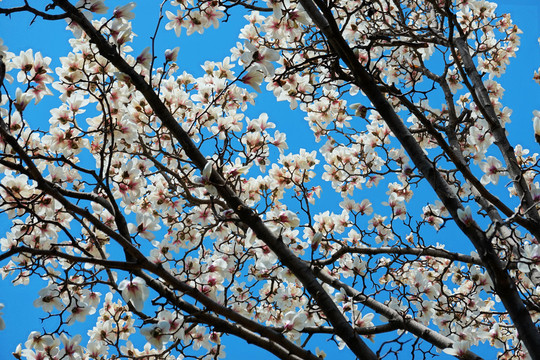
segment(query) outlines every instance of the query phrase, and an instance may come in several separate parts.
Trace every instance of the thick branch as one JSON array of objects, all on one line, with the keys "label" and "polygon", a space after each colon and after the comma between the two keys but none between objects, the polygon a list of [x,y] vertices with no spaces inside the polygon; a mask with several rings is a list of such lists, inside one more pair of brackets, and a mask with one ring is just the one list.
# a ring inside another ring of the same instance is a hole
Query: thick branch
[{"label": "thick branch", "polygon": [[[370,326],[359,327],[355,327],[356,332],[361,335],[372,335],[385,333],[397,330],[402,328],[396,323],[386,323],[386,324]],[[311,334],[333,334],[334,332],[333,327],[323,326],[313,326],[311,327],[305,327],[299,331],[300,333]],[[282,327],[277,327],[273,329],[280,332],[287,330]]]},{"label": "thick branch", "polygon": [[0,262],[17,254],[27,254],[36,255],[53,258],[60,258],[73,263],[85,263],[102,266],[106,268],[130,271],[135,269],[134,264],[130,264],[123,261],[117,261],[95,258],[76,256],[61,252],[56,249],[44,250],[46,249],[37,249],[24,246],[17,246],[12,248],[0,255]]},{"label": "thick branch", "polygon": [[[47,250],[19,246],[12,248],[0,256],[0,261],[17,254],[29,254],[49,257],[60,258],[72,263],[85,263],[102,266],[106,268],[123,270],[131,272],[145,279],[148,284],[161,295],[170,300],[172,304],[176,305],[191,314],[201,318],[211,325],[221,327],[223,331],[240,336],[247,341],[258,345],[283,359],[317,359],[312,353],[299,347],[285,338],[279,329],[275,330],[256,323],[225,307],[215,302],[195,289],[180,281],[161,267],[154,265],[149,262],[145,264],[136,264],[126,262],[76,256],[61,252],[55,249]],[[164,286],[141,271],[141,267],[148,269],[154,274],[165,280],[174,288],[191,296],[216,313],[231,318],[241,325],[234,325],[224,320],[200,310],[194,310],[196,307],[180,299]]]},{"label": "thick branch", "polygon": [[524,227],[537,237],[540,236],[540,228],[534,223],[524,218],[517,214],[503,203],[499,198],[489,192],[474,175],[464,161],[462,161],[458,155],[446,142],[441,134],[434,127],[421,111],[402,94],[398,94],[399,99],[413,115],[415,115],[422,124],[435,139],[437,143],[449,157],[452,162],[464,177],[485,199],[495,206],[508,217],[511,217],[516,222]]},{"label": "thick branch", "polygon": [[0,14],[10,15],[14,13],[23,12],[29,12],[46,20],[59,20],[68,18],[68,14],[64,14],[52,15],[38,10],[34,8],[27,4],[19,7],[7,8],[0,8]]},{"label": "thick branch", "polygon": [[456,261],[484,266],[481,260],[478,256],[474,256],[451,252],[444,249],[430,248],[411,248],[389,247],[372,248],[370,247],[342,247],[331,256],[330,258],[322,260],[316,260],[312,262],[313,265],[318,266],[325,266],[333,263],[345,254],[350,253],[371,255],[382,254],[405,255],[428,256]]},{"label": "thick branch", "polygon": [[353,51],[341,35],[333,18],[325,18],[311,0],[299,0],[317,26],[319,27],[328,40],[333,50],[349,68],[355,79],[355,84],[365,93],[410,157],[413,162],[424,176],[450,213],[461,230],[472,242],[487,270],[497,292],[516,327],[524,344],[529,351],[532,358],[540,360],[540,334],[537,330],[518,292],[514,281],[506,271],[491,243],[476,223],[467,225],[459,219],[458,210],[463,209],[463,205],[438,170],[427,157],[418,143],[378,87],[376,82],[373,78],[361,64]]},{"label": "thick branch", "polygon": [[528,186],[515,156],[514,150],[506,137],[505,130],[501,125],[493,107],[487,91],[470,55],[468,45],[462,37],[457,37],[454,42],[459,51],[466,72],[472,82],[471,94],[478,105],[480,110],[487,121],[490,127],[491,132],[495,139],[495,144],[498,146],[507,166],[507,170],[515,184],[516,191],[523,202],[525,212],[536,224],[535,237],[540,238],[539,228],[540,230],[540,217]]},{"label": "thick branch", "polygon": [[32,159],[21,146],[18,142],[10,133],[3,119],[0,119],[0,137],[3,141],[11,146],[27,167],[24,172],[37,183],[37,188],[48,194],[61,203],[65,209],[81,216],[86,219],[100,230],[120,244],[126,253],[132,258],[137,261],[141,261],[146,260],[145,256],[132,246],[129,235],[130,232],[119,234],[104,224],[87,210],[76,205],[64,197],[57,186],[44,179],[41,173],[32,160]]}]

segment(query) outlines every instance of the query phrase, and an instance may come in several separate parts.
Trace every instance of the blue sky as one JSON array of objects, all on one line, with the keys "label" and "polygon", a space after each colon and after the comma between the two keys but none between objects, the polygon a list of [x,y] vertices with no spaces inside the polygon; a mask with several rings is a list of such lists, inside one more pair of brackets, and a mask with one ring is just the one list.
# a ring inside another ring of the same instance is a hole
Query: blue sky
[{"label": "blue sky", "polygon": [[[537,40],[540,35],[540,3],[535,0],[503,0],[499,2],[498,12],[512,12],[514,21],[524,32],[517,58],[513,59],[501,82],[506,90],[503,100],[504,104],[513,109],[512,122],[510,126],[510,139],[513,145],[520,143],[530,148],[532,152],[539,152],[538,146],[534,141],[531,119],[533,109],[540,109],[540,87],[532,81],[532,74],[540,65],[540,48]],[[40,287],[40,280],[27,287],[20,286],[14,287],[6,280],[0,282],[0,302],[5,304],[3,318],[8,328],[0,333],[0,359],[8,359],[12,350],[19,343],[25,341],[29,332],[42,328],[38,317],[44,315],[31,305],[34,300]],[[70,48],[67,44],[70,34],[63,31],[65,23],[61,21],[53,23],[37,20],[33,25],[29,26],[31,18],[16,14],[10,18],[0,17],[0,35],[11,52],[17,52],[31,48],[53,58],[58,54],[65,55]],[[203,35],[195,34],[189,38],[183,37],[169,47],[180,46],[179,63],[189,71],[196,73],[201,71],[199,65],[206,60],[218,61],[229,54],[229,50],[236,42],[235,37],[240,26],[232,18],[229,23],[223,24],[219,30],[210,29]],[[262,94],[251,116],[264,112],[268,113],[271,121],[277,123],[279,130],[287,133],[291,150],[296,150],[302,147],[314,148],[315,144],[301,112],[297,111],[291,112],[287,103],[276,103],[272,95]],[[140,5],[135,10],[137,16],[134,22],[135,32],[139,34],[135,44],[142,50],[148,43],[148,35],[153,29],[138,28],[142,25],[138,20],[148,15],[148,8]],[[226,352],[233,359],[246,354],[255,355],[255,349],[245,347],[245,342],[241,341],[228,346]],[[46,106],[41,106],[38,111],[45,111],[42,121],[46,122],[49,116]],[[6,230],[8,225],[0,220],[0,238]],[[15,2],[9,0],[0,2],[0,7],[6,7]],[[308,134],[304,137],[294,138],[293,134]],[[82,330],[73,329],[73,334]],[[38,117],[39,112],[32,115]]]}]

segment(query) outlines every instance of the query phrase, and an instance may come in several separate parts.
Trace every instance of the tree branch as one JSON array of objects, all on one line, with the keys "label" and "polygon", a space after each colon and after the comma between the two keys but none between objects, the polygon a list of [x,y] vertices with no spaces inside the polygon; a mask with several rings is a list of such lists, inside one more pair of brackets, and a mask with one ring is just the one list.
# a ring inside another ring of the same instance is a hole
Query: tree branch
[{"label": "tree branch", "polygon": [[333,18],[325,18],[311,0],[299,0],[315,23],[321,30],[336,53],[349,68],[355,79],[355,83],[371,101],[392,132],[400,142],[409,155],[411,159],[424,176],[450,213],[460,229],[470,240],[477,250],[480,257],[485,266],[497,292],[516,327],[527,349],[535,360],[540,360],[540,334],[537,330],[518,292],[514,281],[506,271],[491,243],[476,223],[466,224],[461,221],[458,215],[458,210],[463,210],[463,205],[438,170],[429,160],[422,149],[378,87],[376,82],[373,78],[360,63],[357,57],[337,29]]},{"label": "tree branch", "polygon": [[[232,189],[226,185],[225,180],[213,169],[210,179],[222,197],[230,207],[234,209],[240,220],[249,226],[257,236],[261,240],[276,254],[279,259],[302,283],[318,304],[330,323],[335,327],[336,334],[340,336],[358,358],[368,360],[374,360],[378,358],[361,339],[316,278],[308,266],[295,256],[289,248],[269,229],[251,208],[247,207]],[[127,75],[135,87],[145,98],[165,127],[167,127],[175,139],[179,142],[187,156],[191,159],[198,168],[202,171],[207,163],[205,158],[176,120],[152,88],[118,53],[93,26],[82,13],[66,0],[54,0],[55,3],[68,13],[70,18],[86,32],[91,41],[99,50],[101,55],[108,59],[117,69]]]},{"label": "tree branch", "polygon": [[[371,298],[367,297],[357,290],[350,286],[340,281],[321,271],[317,276],[325,283],[330,285],[340,292],[343,288],[348,295],[386,318],[393,324],[399,328],[408,331],[441,349],[451,348],[455,342],[411,318],[404,317],[395,310]],[[465,360],[483,360],[479,355],[469,351],[461,358]]]},{"label": "tree branch", "polygon": [[314,260],[311,264],[315,266],[323,266],[332,264],[344,255],[350,253],[372,255],[383,254],[404,255],[429,256],[456,261],[483,266],[485,266],[478,256],[467,255],[451,252],[444,249],[432,248],[411,248],[389,247],[371,248],[373,247],[349,247],[345,246],[336,251],[330,258],[322,260]]},{"label": "tree branch", "polygon": [[309,351],[305,350],[291,342],[280,333],[243,317],[232,310],[223,307],[216,303],[212,304],[208,308],[208,302],[204,304],[208,310],[212,310],[221,315],[224,311],[229,314],[236,314],[235,318],[236,324],[231,323],[193,305],[182,299],[182,297],[175,294],[162,284],[140,270],[133,272],[138,276],[144,279],[149,286],[175,306],[187,312],[201,321],[205,323],[210,324],[221,332],[235,335],[270,352],[281,359],[298,360],[316,360],[320,359]]}]

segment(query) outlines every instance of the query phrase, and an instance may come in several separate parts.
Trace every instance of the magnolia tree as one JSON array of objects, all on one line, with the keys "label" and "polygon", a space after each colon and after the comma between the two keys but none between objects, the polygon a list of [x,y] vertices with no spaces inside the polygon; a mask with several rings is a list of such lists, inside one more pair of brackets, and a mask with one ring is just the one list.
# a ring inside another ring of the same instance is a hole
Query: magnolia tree
[{"label": "magnolia tree", "polygon": [[[43,310],[43,324],[12,352],[16,359],[142,359],[223,358],[235,337],[283,359],[321,359],[335,346],[348,358],[365,359],[444,356],[479,360],[488,347],[502,359],[540,359],[540,259],[539,170],[538,155],[507,140],[511,110],[500,101],[504,90],[497,81],[518,48],[520,30],[507,14],[497,13],[496,4],[481,0],[372,0],[166,1],[154,4],[156,17],[134,18],[135,3],[107,4],[100,0],[54,0],[33,5],[23,0],[3,3],[0,12],[16,21],[21,12],[30,13],[34,21],[67,23],[70,49],[53,68],[50,56],[29,49],[18,54],[9,51],[9,34],[2,44],[0,147],[2,221],[10,224],[0,241],[1,278],[16,284],[44,284],[33,304]],[[178,60],[175,44],[159,42],[165,36],[185,37],[225,22],[243,22],[237,39],[231,38],[229,55],[218,62],[205,62],[200,76],[190,75]],[[257,92],[266,91],[303,113],[318,147],[289,152],[285,132],[277,130],[283,121],[257,111]],[[540,112],[532,119],[518,119],[540,137]],[[138,22],[155,29],[151,38],[136,37]],[[78,322],[86,323],[88,329],[79,332]]]}]

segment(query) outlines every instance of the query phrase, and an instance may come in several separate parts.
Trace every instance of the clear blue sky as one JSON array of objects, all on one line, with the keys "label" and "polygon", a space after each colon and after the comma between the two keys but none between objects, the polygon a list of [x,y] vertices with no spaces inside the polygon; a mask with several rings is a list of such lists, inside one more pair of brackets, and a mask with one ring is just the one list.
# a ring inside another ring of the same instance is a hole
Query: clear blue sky
[{"label": "clear blue sky", "polygon": [[[540,50],[537,39],[540,35],[540,3],[536,0],[499,0],[499,11],[512,13],[514,21],[524,31],[518,57],[513,59],[502,82],[506,90],[503,100],[504,104],[513,109],[512,122],[510,126],[510,138],[513,144],[521,143],[528,146],[534,152],[540,150],[534,142],[531,119],[533,109],[540,109],[540,87],[531,80],[532,73],[540,64]],[[30,330],[39,330],[41,326],[39,319],[43,314],[31,305],[36,297],[40,280],[36,280],[34,285],[26,287],[12,287],[7,280],[0,282],[0,302],[5,304],[3,317],[8,328],[0,333],[0,360],[11,358],[10,354],[17,344],[25,341]],[[0,35],[11,52],[17,52],[31,48],[53,58],[58,54],[65,55],[69,49],[67,42],[70,34],[63,31],[65,23],[61,21],[53,23],[38,20],[30,27],[30,17],[15,14],[10,18],[0,17]],[[180,64],[186,67],[188,71],[200,72],[200,65],[206,60],[220,60],[229,54],[229,49],[234,46],[236,33],[239,26],[233,19],[227,24],[222,25],[219,31],[208,30],[203,36],[196,34],[189,38],[180,38]],[[272,96],[264,94],[256,109],[257,113],[265,112],[269,114],[271,121],[276,122],[279,130],[287,132],[290,146],[293,150],[303,147],[314,147],[314,141],[304,138],[296,142],[294,134],[310,132],[300,111],[291,112],[287,103],[274,103]],[[137,17],[134,22],[134,31],[140,35],[136,41],[141,50],[147,45],[148,33],[151,29],[138,28],[143,25],[139,20],[145,16],[154,19],[147,11],[154,6],[143,8],[140,3],[136,9]],[[226,349],[230,360],[246,354],[254,355],[256,350],[246,348],[244,342],[238,342]],[[7,230],[7,225],[0,220],[0,238]],[[1,7],[9,6],[13,1],[0,2]],[[43,116],[43,122],[48,118],[48,110]],[[73,334],[78,331],[87,332],[73,327]],[[260,358],[271,358],[262,354]],[[171,49],[178,44],[170,44]],[[39,110],[47,110],[44,106]]]}]

